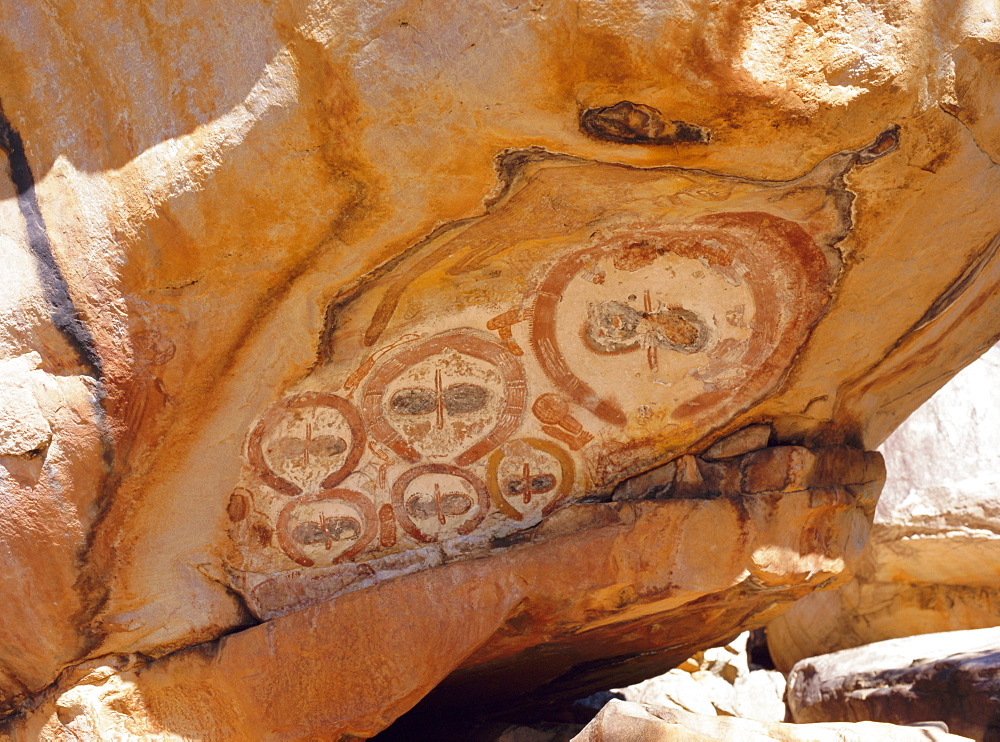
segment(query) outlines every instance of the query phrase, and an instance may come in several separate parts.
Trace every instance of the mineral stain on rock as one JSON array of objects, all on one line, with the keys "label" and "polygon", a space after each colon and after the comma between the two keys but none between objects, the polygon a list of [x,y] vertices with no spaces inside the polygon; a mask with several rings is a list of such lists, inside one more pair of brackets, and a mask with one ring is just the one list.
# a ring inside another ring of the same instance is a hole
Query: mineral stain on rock
[{"label": "mineral stain on rock", "polygon": [[650,106],[626,101],[621,101],[611,106],[584,109],[580,115],[580,127],[583,132],[594,138],[617,143],[660,145],[682,143],[707,143],[712,136],[707,129],[686,122],[665,120],[660,111]]},{"label": "mineral stain on rock", "polygon": [[82,363],[90,368],[94,377],[99,379],[102,374],[102,360],[97,352],[93,336],[80,317],[69,290],[69,286],[53,253],[47,229],[35,192],[35,179],[27,155],[22,137],[8,119],[0,104],[0,152],[7,154],[10,179],[16,190],[18,207],[25,221],[30,249],[36,263],[39,279],[51,308],[51,318],[53,323],[77,352]]}]

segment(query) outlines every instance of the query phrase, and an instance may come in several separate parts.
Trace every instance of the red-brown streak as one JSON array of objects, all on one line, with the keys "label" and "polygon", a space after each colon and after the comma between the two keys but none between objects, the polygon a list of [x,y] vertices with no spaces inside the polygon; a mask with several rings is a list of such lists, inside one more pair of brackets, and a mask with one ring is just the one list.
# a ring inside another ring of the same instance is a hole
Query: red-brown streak
[{"label": "red-brown streak", "polygon": [[[389,286],[378,304],[363,338],[363,346],[370,347],[381,337],[392,317],[402,296],[413,281],[413,277],[422,275],[453,254],[453,249],[450,245],[451,240],[447,240],[444,244],[435,249],[418,261],[399,278]],[[472,217],[438,228],[414,247],[418,250],[429,244],[447,231],[455,230],[478,219],[480,217]]]},{"label": "red-brown streak", "polygon": [[396,531],[396,524],[393,509],[391,505],[387,503],[381,506],[379,510],[380,538],[380,545],[384,548],[388,548],[394,546],[397,540]]}]

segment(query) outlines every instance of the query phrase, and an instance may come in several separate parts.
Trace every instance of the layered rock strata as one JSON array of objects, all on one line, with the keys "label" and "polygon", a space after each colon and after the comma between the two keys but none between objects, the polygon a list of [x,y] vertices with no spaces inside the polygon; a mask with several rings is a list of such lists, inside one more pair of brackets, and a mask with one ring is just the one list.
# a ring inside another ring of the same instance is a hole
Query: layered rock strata
[{"label": "layered rock strata", "polygon": [[[613,677],[641,678],[681,662],[700,646],[718,644],[719,630],[752,613],[757,624],[818,585],[840,576],[863,547],[884,473],[880,455],[843,448],[774,447],[711,463],[688,456],[686,477],[677,479],[678,465],[662,467],[670,482],[646,490],[651,499],[635,499],[626,484],[627,500],[581,503],[564,507],[532,529],[444,559],[432,569],[398,566],[393,580],[373,569],[363,584],[346,591],[335,573],[315,579],[313,595],[336,584],[338,597],[280,615],[210,646],[181,653],[146,666],[121,667],[109,687],[107,669],[70,682],[78,687],[56,695],[11,732],[15,740],[74,733],[102,738],[141,729],[143,733],[195,736],[208,727],[218,739],[254,739],[262,728],[289,739],[320,735],[373,735],[441,681],[416,714],[462,713],[488,683],[494,703],[508,710],[570,700],[606,686]],[[108,691],[142,707],[142,721],[123,722],[108,707]],[[539,665],[537,645],[545,638],[545,665]],[[253,681],[263,674],[281,681]],[[393,631],[382,630],[395,617]]]}]

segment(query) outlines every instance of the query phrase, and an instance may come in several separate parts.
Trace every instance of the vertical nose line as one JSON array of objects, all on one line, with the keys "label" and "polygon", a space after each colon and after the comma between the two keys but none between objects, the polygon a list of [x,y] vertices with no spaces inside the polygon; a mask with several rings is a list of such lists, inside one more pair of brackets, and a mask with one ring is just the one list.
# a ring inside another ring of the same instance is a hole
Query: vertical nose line
[{"label": "vertical nose line", "polygon": [[442,507],[441,491],[439,483],[435,482],[434,487],[434,496],[438,520],[441,525],[446,525],[446,519]]},{"label": "vertical nose line", "polygon": [[441,430],[444,426],[444,408],[441,369],[435,369],[435,376],[436,413],[436,427]]}]

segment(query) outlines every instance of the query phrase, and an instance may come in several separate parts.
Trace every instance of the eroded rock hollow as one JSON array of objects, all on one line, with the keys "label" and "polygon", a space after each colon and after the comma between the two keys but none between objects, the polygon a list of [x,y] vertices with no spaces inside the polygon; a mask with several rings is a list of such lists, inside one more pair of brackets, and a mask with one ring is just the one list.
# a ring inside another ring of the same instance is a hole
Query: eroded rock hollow
[{"label": "eroded rock hollow", "polygon": [[1,0],[0,54],[0,249],[6,269],[0,314],[0,692],[3,733],[15,739],[166,737],[234,739],[374,736],[417,705],[408,720],[469,713],[526,718],[595,690],[641,679],[778,616],[799,596],[847,581],[867,539],[885,468],[874,448],[920,403],[998,339],[1000,220],[996,91],[1000,24],[991,5],[662,3],[186,2],[127,6],[99,1],[54,9],[43,3]]}]

